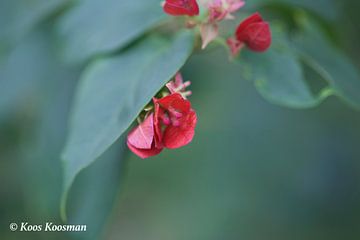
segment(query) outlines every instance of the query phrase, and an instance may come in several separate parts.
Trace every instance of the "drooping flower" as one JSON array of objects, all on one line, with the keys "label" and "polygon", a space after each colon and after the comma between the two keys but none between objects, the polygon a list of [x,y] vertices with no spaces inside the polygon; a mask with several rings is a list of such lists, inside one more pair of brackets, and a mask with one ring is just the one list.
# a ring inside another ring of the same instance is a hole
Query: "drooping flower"
[{"label": "drooping flower", "polygon": [[[197,121],[197,117],[195,111],[191,107],[191,102],[183,98],[181,94],[177,93],[173,93],[160,99],[154,99],[155,109],[155,138],[157,143],[162,143],[164,147],[171,149],[178,148],[186,145],[191,142],[194,136]],[[158,147],[162,147],[160,144]]]},{"label": "drooping flower", "polygon": [[[268,23],[264,21],[259,13],[255,13],[241,22],[237,29],[235,34],[235,38],[228,39],[228,44],[231,49],[235,50],[234,46],[234,41],[239,43],[241,47],[241,43],[245,45],[250,49],[257,52],[263,52],[267,50],[270,46],[272,40],[270,27]],[[233,54],[238,54],[234,50]]]},{"label": "drooping flower", "polygon": [[199,15],[199,8],[198,4],[196,0],[166,0],[163,4],[163,9],[167,14],[175,16],[179,16],[183,15],[194,16]]},{"label": "drooping flower", "polygon": [[144,121],[141,123],[128,134],[127,140],[127,144],[130,150],[141,158],[145,158],[153,156],[158,154],[162,151],[162,147],[156,147],[154,136],[155,136],[154,125],[154,114],[152,113],[146,117]]},{"label": "drooping flower", "polygon": [[158,94],[164,97],[158,98],[154,97],[152,102],[145,108],[139,118],[139,124],[128,135],[127,140],[127,144],[130,150],[141,158],[147,158],[158,154],[165,148],[173,149],[181,147],[191,142],[194,136],[197,119],[196,113],[191,107],[191,102],[185,98],[193,93],[185,89],[192,83],[189,80],[184,82],[180,73],[177,73],[174,79],[165,85],[167,86]]}]

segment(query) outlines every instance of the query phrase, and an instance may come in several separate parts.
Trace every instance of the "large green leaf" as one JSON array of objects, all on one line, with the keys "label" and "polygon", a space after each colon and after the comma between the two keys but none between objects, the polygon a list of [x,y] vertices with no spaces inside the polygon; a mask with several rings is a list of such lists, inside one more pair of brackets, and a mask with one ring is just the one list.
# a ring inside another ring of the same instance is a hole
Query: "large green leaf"
[{"label": "large green leaf", "polygon": [[163,85],[180,69],[192,52],[194,41],[192,32],[187,31],[180,33],[170,41],[159,37],[151,36],[140,42],[118,55],[113,57],[98,60],[91,64],[84,74],[79,84],[72,116],[69,136],[62,157],[64,161],[65,173],[65,192],[70,186],[78,172],[96,159],[122,135],[143,108]]},{"label": "large green leaf", "polygon": [[290,107],[310,107],[316,105],[319,101],[319,97],[314,96],[306,83],[301,64],[298,60],[297,56],[289,46],[285,36],[279,31],[281,30],[274,29],[273,34],[273,42],[272,46],[267,52],[259,54],[251,52],[246,50],[242,52],[239,60],[241,66],[243,76],[253,81],[257,89],[261,94],[265,98],[271,102]]},{"label": "large green leaf", "polygon": [[[298,31],[294,38],[290,41],[273,25],[273,43],[271,48],[267,52],[259,54],[243,50],[240,60],[242,72],[243,76],[253,81],[258,91],[269,101],[278,104],[290,107],[311,107],[319,104],[322,100],[331,95],[335,95],[344,99],[351,105],[356,108],[360,108],[360,76],[358,70],[344,54],[338,50],[330,43],[316,26],[315,22],[307,21],[303,23],[303,31]],[[319,80],[326,80],[326,85],[315,91],[310,89],[309,84],[314,85],[319,85]]]},{"label": "large green leaf", "polygon": [[64,47],[64,57],[70,61],[81,61],[93,55],[111,51],[122,47],[140,35],[166,18],[166,16],[162,11],[159,0],[144,0],[132,1],[104,0],[100,1],[96,0],[85,0],[80,2],[63,17],[60,20],[58,28],[59,33],[65,42]]},{"label": "large green leaf", "polygon": [[68,222],[72,224],[87,224],[87,232],[70,233],[77,239],[92,240],[102,239],[100,237],[104,232],[104,227],[108,221],[114,207],[114,203],[119,193],[122,177],[124,163],[126,156],[126,145],[123,137],[105,152],[97,162],[79,174],[70,192],[68,202],[68,214],[69,212]]},{"label": "large green leaf", "polygon": [[68,71],[64,70],[60,62],[55,59],[54,55],[51,51],[53,46],[51,44],[49,31],[38,30],[31,34],[30,34],[15,47],[4,58],[0,60],[0,120],[7,117],[11,113],[18,111],[21,108],[30,107],[29,100],[38,100],[42,97],[38,93],[39,89],[54,83],[50,79],[54,81],[58,80],[60,81],[69,76],[67,76]]},{"label": "large green leaf", "polygon": [[329,42],[324,36],[321,31],[313,22],[309,22],[305,17],[300,20],[304,30],[294,39],[295,45],[298,50],[298,54],[302,57],[305,62],[311,67],[329,83],[329,86],[334,94],[342,98],[355,108],[360,109],[360,75],[358,70],[352,63],[348,57],[346,56]]},{"label": "large green leaf", "polygon": [[40,21],[52,13],[58,8],[68,2],[68,0],[17,0],[13,1],[0,1],[0,45],[4,44],[5,46],[12,45],[18,40],[26,34],[30,30]]},{"label": "large green leaf", "polygon": [[[21,205],[27,210],[21,210],[15,214],[17,219],[27,218],[29,222],[39,222],[45,219],[50,219],[55,222],[59,222],[59,205],[62,188],[62,168],[59,156],[65,140],[68,114],[73,93],[80,71],[64,65],[56,57],[51,36],[51,25],[38,29],[22,39],[3,60],[0,66],[0,124],[3,117],[13,124],[18,125],[19,137],[13,147],[17,157],[11,160],[11,166],[18,174],[21,185],[16,186],[21,193]],[[44,238],[47,232],[37,234],[38,239]],[[14,216],[7,217],[3,214],[7,221],[13,221]],[[8,171],[16,179],[16,174]],[[5,138],[14,138],[9,134]],[[20,116],[21,121],[19,122],[16,116]],[[5,237],[1,236],[2,239],[13,239]],[[4,177],[0,182],[6,182]]]}]

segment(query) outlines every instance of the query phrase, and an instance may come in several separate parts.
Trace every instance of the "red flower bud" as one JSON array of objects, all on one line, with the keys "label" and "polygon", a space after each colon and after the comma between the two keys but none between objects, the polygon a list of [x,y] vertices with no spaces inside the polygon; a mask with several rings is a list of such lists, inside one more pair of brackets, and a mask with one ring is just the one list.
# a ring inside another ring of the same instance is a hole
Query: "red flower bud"
[{"label": "red flower bud", "polygon": [[271,34],[270,27],[268,23],[264,21],[259,13],[255,13],[246,19],[242,22],[241,22],[236,31],[236,38],[240,43],[244,43],[247,47],[254,51],[261,52],[266,51],[270,47],[271,43]]},{"label": "red flower bud", "polygon": [[166,13],[170,15],[177,16],[185,15],[192,16],[199,15],[199,7],[196,1],[197,0],[166,0],[163,6],[163,9]]}]

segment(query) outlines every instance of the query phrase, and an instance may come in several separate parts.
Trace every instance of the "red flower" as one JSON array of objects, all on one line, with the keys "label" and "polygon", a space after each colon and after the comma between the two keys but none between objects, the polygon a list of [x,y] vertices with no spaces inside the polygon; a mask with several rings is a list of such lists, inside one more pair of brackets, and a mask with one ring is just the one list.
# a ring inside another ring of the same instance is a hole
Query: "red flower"
[{"label": "red flower", "polygon": [[156,146],[160,148],[163,146],[170,149],[178,148],[184,146],[191,142],[194,136],[197,121],[197,117],[195,111],[191,107],[191,103],[187,100],[182,97],[180,93],[174,93],[160,99],[154,99],[155,107],[155,118],[154,122],[155,126],[155,140]]},{"label": "red flower", "polygon": [[[181,147],[191,142],[194,136],[197,119],[196,113],[191,107],[191,103],[185,98],[191,94],[191,91],[187,91],[186,89],[191,83],[189,80],[184,82],[180,73],[177,73],[173,80],[166,84],[166,87],[170,93],[166,96],[159,99],[153,98],[153,107],[146,109],[146,116],[143,122],[142,122],[128,134],[127,140],[127,144],[130,150],[141,158],[147,158],[158,154],[165,148],[173,149]],[[166,88],[161,94],[166,94]]]},{"label": "red flower", "polygon": [[162,150],[162,148],[159,148],[155,147],[154,132],[154,115],[152,112],[146,119],[128,134],[127,140],[127,144],[130,150],[141,158],[145,158],[153,156],[159,154]]},{"label": "red flower", "polygon": [[240,42],[245,43],[251,50],[261,52],[266,51],[270,47],[271,43],[271,34],[270,27],[268,23],[264,21],[259,13],[255,13],[243,21],[238,27],[236,31],[236,39]]},{"label": "red flower", "polygon": [[196,1],[197,0],[166,0],[163,6],[163,10],[168,14],[175,16],[185,15],[192,16],[199,15],[199,7]]},{"label": "red flower", "polygon": [[181,93],[174,93],[160,99],[153,99],[155,107],[155,113],[152,113],[140,124],[129,133],[127,139],[127,144],[130,150],[141,158],[146,158],[157,155],[162,151],[164,147],[171,149],[178,148],[186,145],[191,142],[194,136],[196,123],[197,123],[197,117],[195,112],[191,107],[190,102],[182,97]]},{"label": "red flower", "polygon": [[245,44],[249,48],[254,51],[261,52],[266,51],[270,47],[271,43],[271,34],[270,27],[268,23],[264,21],[259,13],[255,13],[246,19],[242,22],[241,22],[236,31],[235,36],[236,34],[236,39],[231,38],[227,40],[230,47],[233,55],[236,55],[241,48]]}]

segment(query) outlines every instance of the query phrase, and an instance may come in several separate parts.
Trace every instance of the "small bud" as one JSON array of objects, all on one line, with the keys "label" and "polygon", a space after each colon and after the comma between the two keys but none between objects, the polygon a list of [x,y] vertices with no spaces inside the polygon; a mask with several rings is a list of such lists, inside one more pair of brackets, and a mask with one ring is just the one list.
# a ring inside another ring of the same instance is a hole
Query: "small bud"
[{"label": "small bud", "polygon": [[167,14],[175,16],[179,16],[183,15],[194,16],[199,15],[199,7],[196,1],[197,0],[166,0],[164,4],[163,5],[163,9]]},{"label": "small bud", "polygon": [[266,51],[270,47],[271,43],[271,34],[270,27],[268,23],[264,21],[259,13],[255,13],[240,23],[236,31],[236,40],[240,42],[245,44],[248,48],[254,51],[261,52]]}]

